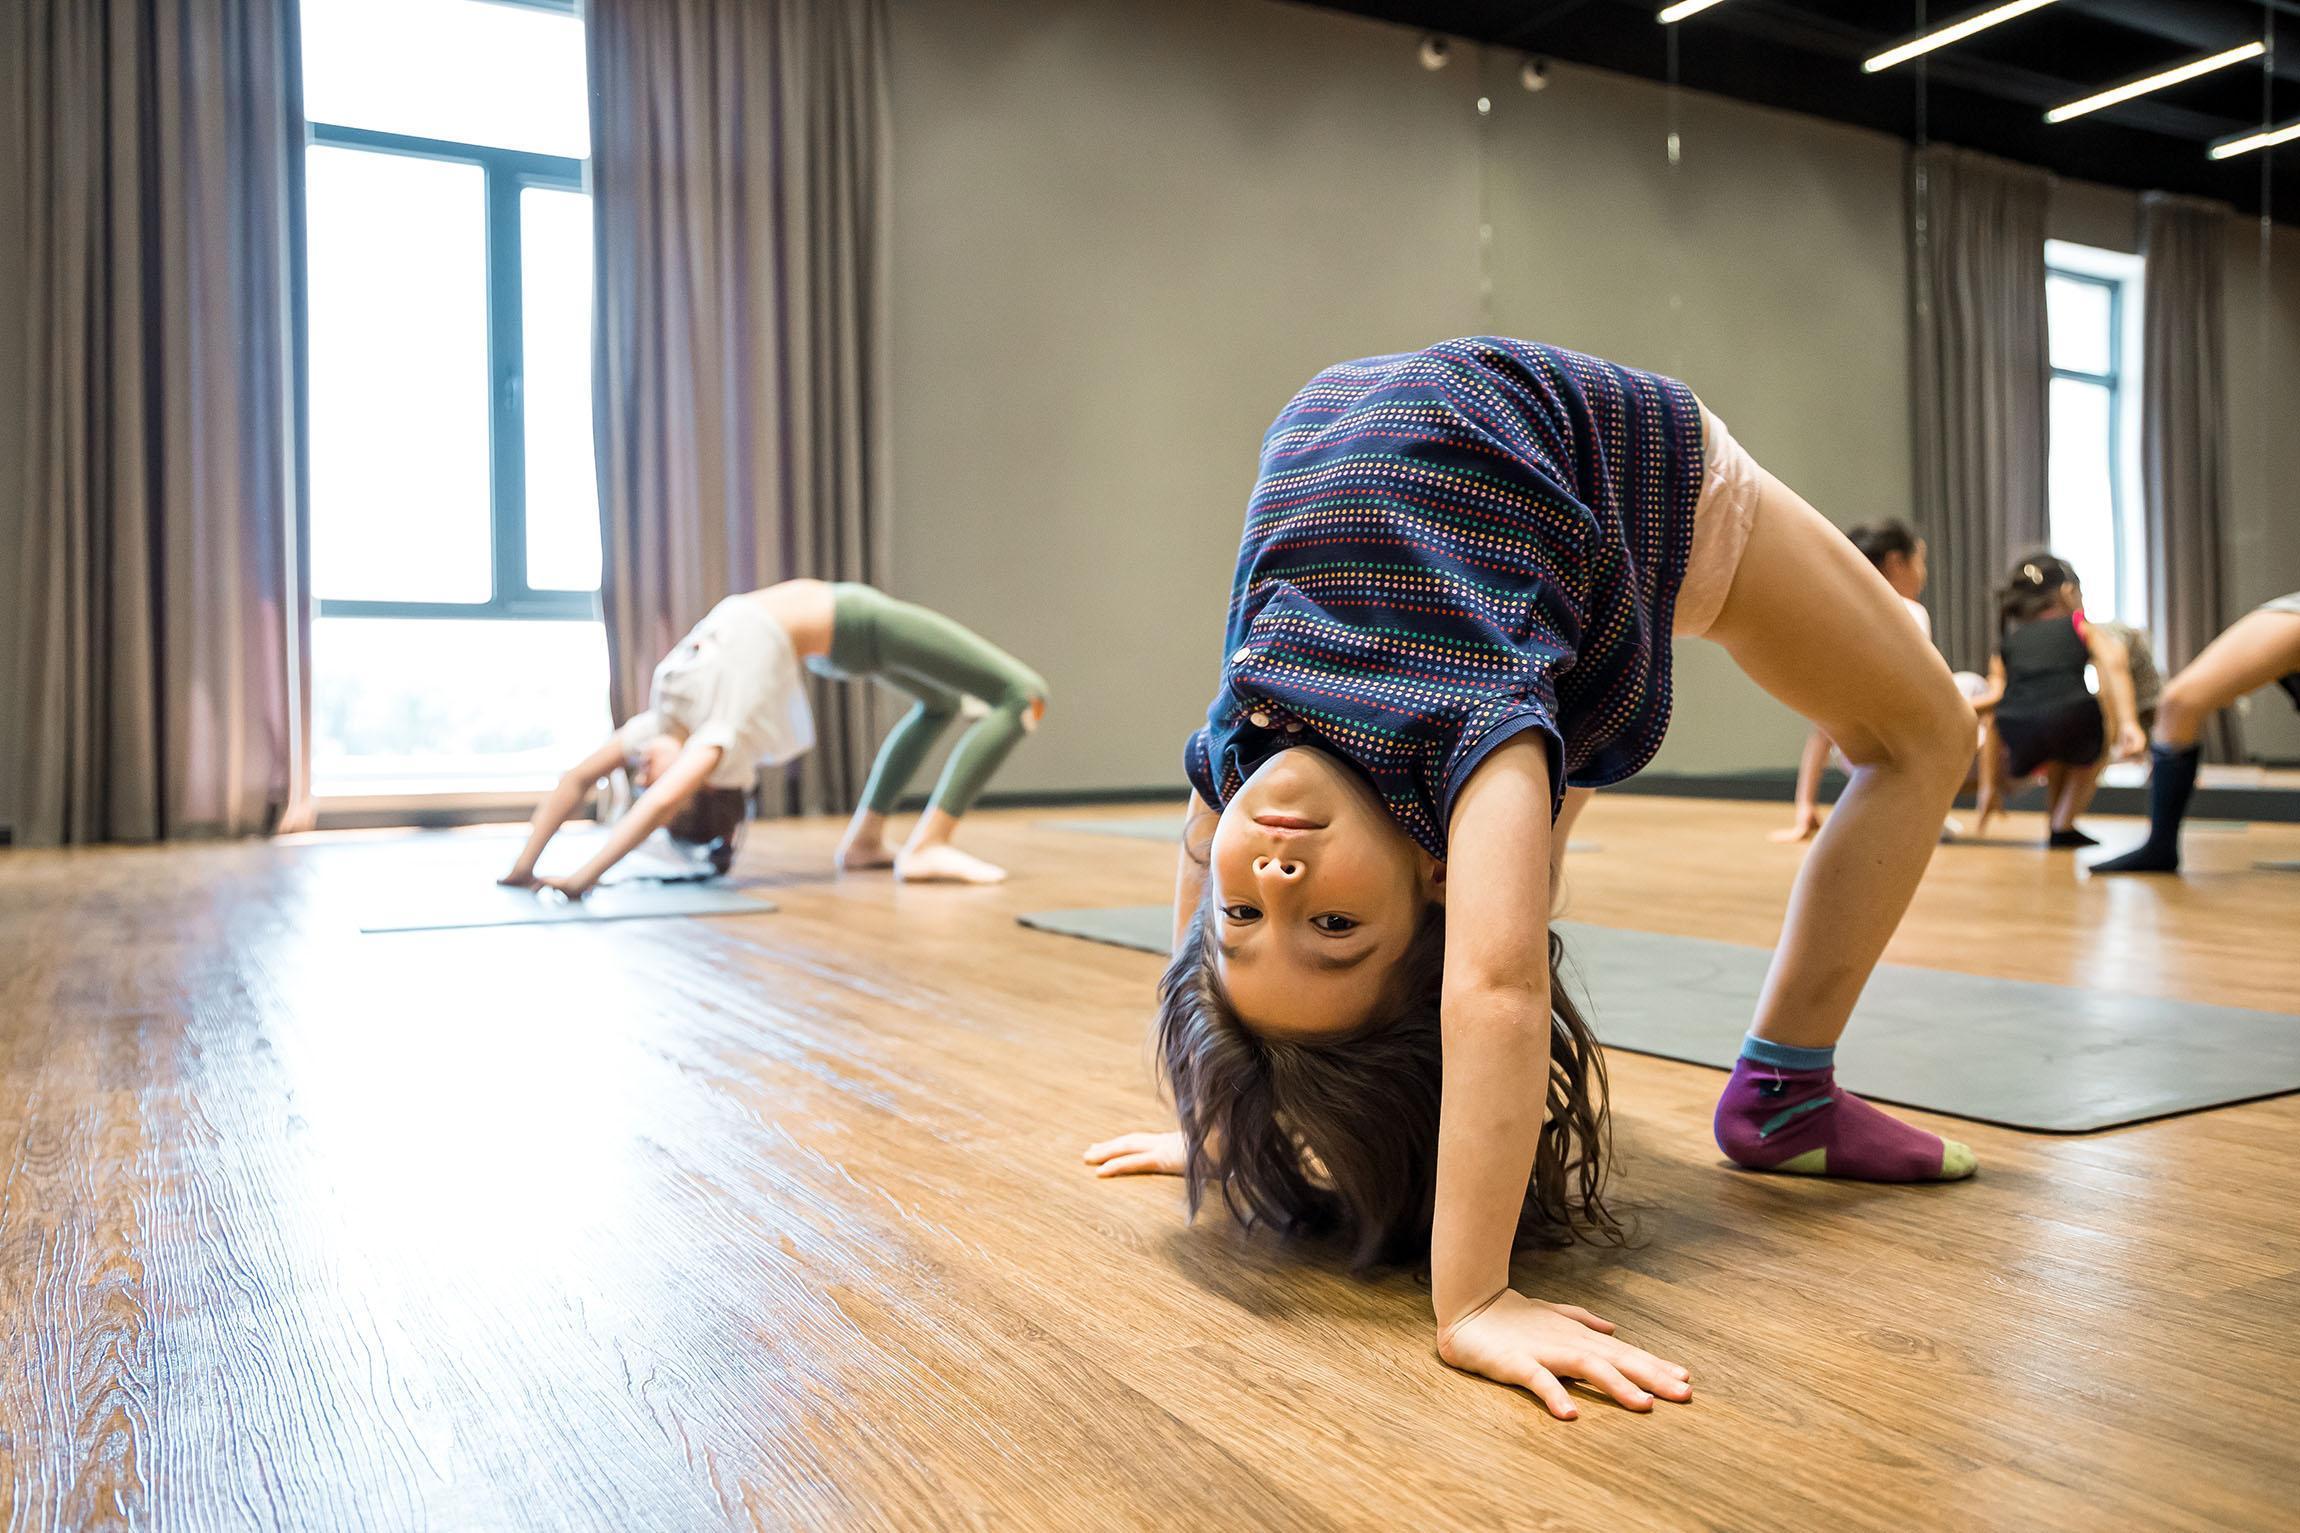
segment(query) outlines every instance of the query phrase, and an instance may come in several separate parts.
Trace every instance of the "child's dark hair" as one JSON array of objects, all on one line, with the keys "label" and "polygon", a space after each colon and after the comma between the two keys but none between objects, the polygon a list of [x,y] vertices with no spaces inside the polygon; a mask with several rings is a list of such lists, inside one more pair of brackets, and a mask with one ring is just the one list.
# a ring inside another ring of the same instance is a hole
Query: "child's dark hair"
[{"label": "child's dark hair", "polygon": [[[1244,1023],[1224,993],[1215,969],[1209,893],[1161,980],[1156,1052],[1184,1136],[1186,1189],[1192,1214],[1214,1187],[1235,1219],[1292,1234],[1341,1237],[1352,1246],[1354,1266],[1426,1260],[1434,1210],[1442,1063],[1440,1005],[1444,947],[1444,910],[1433,904],[1394,973],[1384,1020],[1344,1038],[1308,1044],[1260,1036]],[[1517,1232],[1517,1244],[1564,1245],[1579,1236],[1621,1243],[1626,1235],[1602,1198],[1611,1158],[1605,1067],[1597,1042],[1558,979],[1562,941],[1550,934],[1552,1032],[1545,1121]]]},{"label": "child's dark hair", "polygon": [[676,810],[664,826],[670,837],[706,856],[715,873],[725,875],[733,865],[739,833],[750,816],[749,796],[743,789],[704,786]]},{"label": "child's dark hair", "polygon": [[2031,621],[2047,611],[2058,601],[2062,587],[2079,584],[2077,573],[2067,562],[2048,553],[2038,552],[2027,557],[2016,565],[1998,598],[2000,635],[2016,624]]},{"label": "child's dark hair", "polygon": [[1895,518],[1872,524],[1866,524],[1848,529],[1845,535],[1872,565],[1882,570],[1885,560],[1895,554],[1913,560],[1920,539],[1914,528],[1904,520]]}]

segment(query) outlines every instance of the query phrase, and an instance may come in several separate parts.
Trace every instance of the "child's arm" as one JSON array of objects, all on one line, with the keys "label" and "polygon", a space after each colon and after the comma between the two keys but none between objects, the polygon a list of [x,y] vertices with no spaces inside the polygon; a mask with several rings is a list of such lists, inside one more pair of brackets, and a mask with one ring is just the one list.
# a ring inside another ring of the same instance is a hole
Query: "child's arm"
[{"label": "child's arm", "polygon": [[671,768],[657,778],[613,827],[603,847],[572,876],[541,880],[544,885],[578,899],[590,890],[606,872],[659,828],[704,785],[724,754],[720,746],[689,741]]},{"label": "child's arm", "polygon": [[2001,702],[2007,686],[2007,675],[2001,653],[1991,655],[1986,691],[1970,700],[1976,713],[1984,715],[1991,713]]},{"label": "child's arm", "polygon": [[2148,740],[2138,723],[2129,652],[2124,642],[2111,631],[2098,625],[2086,624],[2084,636],[2096,670],[2114,742],[2113,756],[2120,761],[2146,754]]},{"label": "child's arm", "polygon": [[1821,822],[1818,806],[1818,791],[1831,743],[1825,733],[1816,728],[1810,732],[1801,754],[1795,792],[1795,823],[1792,829],[1773,833],[1772,839],[1779,841],[1802,841],[1812,838]]},{"label": "child's arm", "polygon": [[597,783],[625,759],[620,739],[612,736],[565,773],[538,806],[530,822],[530,835],[510,870],[498,881],[507,885],[525,887],[534,885],[534,868],[551,838],[596,787]]},{"label": "child's arm", "polygon": [[[1177,858],[1174,907],[1173,943],[1178,949],[1202,898],[1211,853],[1210,844],[1219,816],[1194,790],[1188,800]],[[1182,1175],[1184,1168],[1184,1144],[1179,1131],[1151,1132],[1136,1131],[1088,1146],[1082,1158],[1102,1177],[1144,1174]]]},{"label": "child's arm", "polygon": [[1550,894],[1551,784],[1546,741],[1528,732],[1503,745],[1481,764],[1458,795],[1449,832],[1447,924],[1441,1016],[1444,1058],[1432,1255],[1433,1300],[1441,1358],[1454,1366],[1531,1390],[1561,1419],[1576,1413],[1558,1375],[1580,1377],[1633,1409],[1649,1409],[1654,1393],[1678,1400],[1690,1396],[1684,1370],[1610,1338],[1611,1326],[1584,1312],[1536,1303],[1510,1288],[1510,1264],[1543,1121],[1550,1066],[1551,1009],[1547,932]]}]

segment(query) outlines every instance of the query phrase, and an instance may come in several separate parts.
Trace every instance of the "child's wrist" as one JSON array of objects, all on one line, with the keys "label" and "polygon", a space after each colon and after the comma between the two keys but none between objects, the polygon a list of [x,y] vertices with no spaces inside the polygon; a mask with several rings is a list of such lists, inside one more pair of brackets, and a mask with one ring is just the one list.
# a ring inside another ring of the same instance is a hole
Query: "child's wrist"
[{"label": "child's wrist", "polygon": [[1484,1298],[1449,1320],[1440,1315],[1438,1346],[1442,1350],[1449,1345],[1453,1337],[1462,1328],[1492,1307],[1502,1296],[1511,1290],[1506,1282]]}]

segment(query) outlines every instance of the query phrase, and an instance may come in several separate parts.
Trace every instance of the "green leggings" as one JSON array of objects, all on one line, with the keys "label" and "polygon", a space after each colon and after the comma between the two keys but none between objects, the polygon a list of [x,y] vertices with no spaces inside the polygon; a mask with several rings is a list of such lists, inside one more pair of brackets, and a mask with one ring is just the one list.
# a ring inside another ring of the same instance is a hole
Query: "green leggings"
[{"label": "green leggings", "polygon": [[1034,728],[1048,692],[1040,675],[951,619],[860,584],[834,584],[833,630],[828,660],[831,671],[847,677],[873,677],[913,697],[915,704],[883,741],[865,788],[863,804],[874,813],[889,813],[919,767],[969,696],[981,700],[990,711],[967,730],[951,752],[928,805],[954,816],[963,815],[1023,734]]}]

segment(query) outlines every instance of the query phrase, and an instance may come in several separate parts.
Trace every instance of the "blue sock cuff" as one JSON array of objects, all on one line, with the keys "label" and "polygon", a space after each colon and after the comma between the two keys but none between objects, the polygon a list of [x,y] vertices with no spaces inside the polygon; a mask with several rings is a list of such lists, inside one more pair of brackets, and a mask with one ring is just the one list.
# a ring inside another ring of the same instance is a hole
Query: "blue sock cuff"
[{"label": "blue sock cuff", "polygon": [[1741,1058],[1780,1069],[1795,1070],[1811,1070],[1833,1068],[1835,1047],[1810,1048],[1785,1045],[1760,1038],[1752,1033],[1745,1036],[1740,1053]]}]

